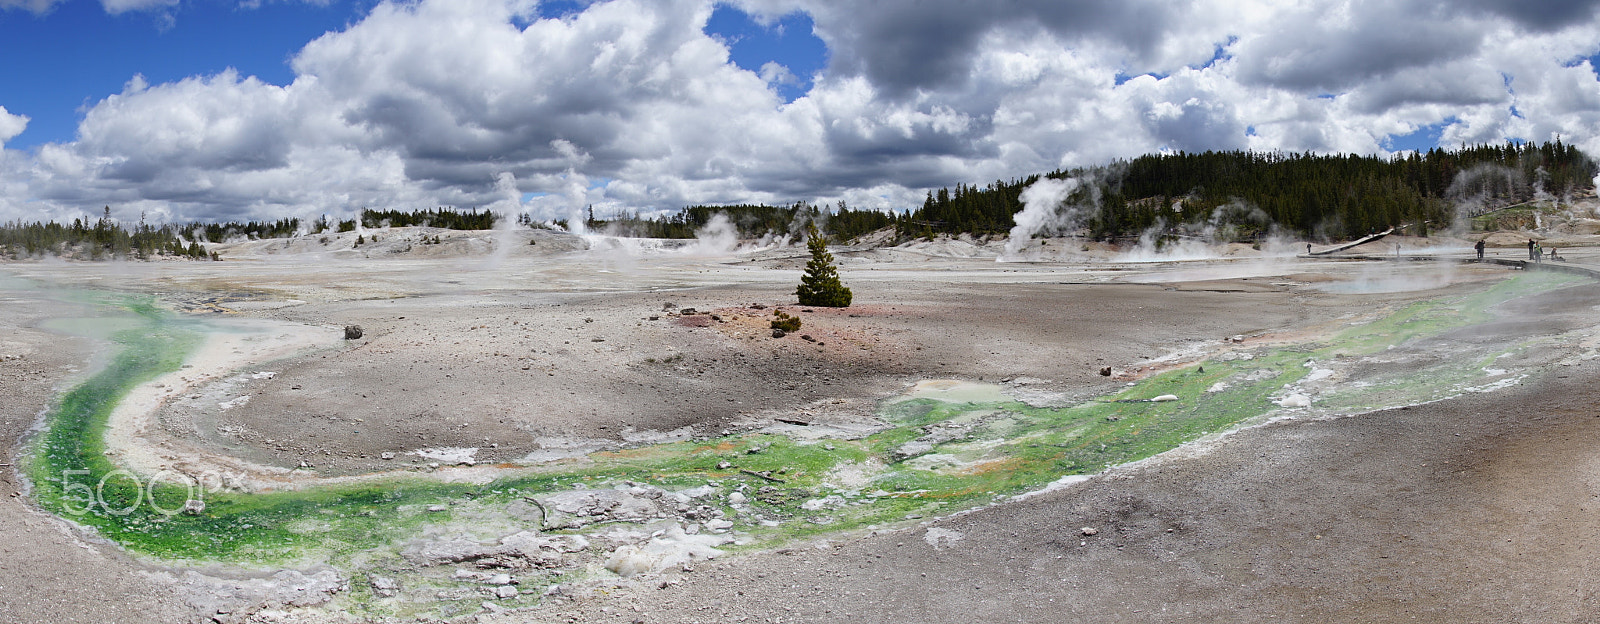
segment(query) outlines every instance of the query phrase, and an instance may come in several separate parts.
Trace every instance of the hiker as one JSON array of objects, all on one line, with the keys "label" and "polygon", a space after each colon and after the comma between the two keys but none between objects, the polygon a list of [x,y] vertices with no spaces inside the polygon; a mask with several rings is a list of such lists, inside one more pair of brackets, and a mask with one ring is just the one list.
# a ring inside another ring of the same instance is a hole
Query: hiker
[{"label": "hiker", "polygon": [[1552,261],[1559,261],[1566,262],[1565,258],[1559,256],[1557,248],[1552,248],[1550,252],[1549,257]]},{"label": "hiker", "polygon": [[1529,239],[1527,244],[1529,255],[1529,260],[1535,260],[1535,250],[1536,244],[1533,239]]},{"label": "hiker", "polygon": [[1534,248],[1534,259],[1536,263],[1542,263],[1543,257],[1543,251],[1542,246],[1536,245]]},{"label": "hiker", "polygon": [[1307,252],[1306,252],[1308,255],[1312,253],[1312,244],[1308,242],[1306,245],[1307,245]]},{"label": "hiker", "polygon": [[1474,247],[1476,251],[1478,261],[1484,259],[1485,245],[1485,240],[1480,240],[1476,242]]}]

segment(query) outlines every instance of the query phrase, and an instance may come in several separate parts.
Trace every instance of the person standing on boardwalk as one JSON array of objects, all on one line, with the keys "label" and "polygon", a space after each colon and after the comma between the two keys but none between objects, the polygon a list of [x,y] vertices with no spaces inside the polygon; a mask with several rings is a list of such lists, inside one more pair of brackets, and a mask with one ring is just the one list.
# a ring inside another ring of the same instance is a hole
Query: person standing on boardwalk
[{"label": "person standing on boardwalk", "polygon": [[1480,239],[1481,240],[1477,241],[1474,247],[1476,251],[1477,259],[1481,261],[1484,257],[1485,247],[1485,241]]},{"label": "person standing on boardwalk", "polygon": [[1529,255],[1529,260],[1535,260],[1535,241],[1530,238],[1527,244]]}]

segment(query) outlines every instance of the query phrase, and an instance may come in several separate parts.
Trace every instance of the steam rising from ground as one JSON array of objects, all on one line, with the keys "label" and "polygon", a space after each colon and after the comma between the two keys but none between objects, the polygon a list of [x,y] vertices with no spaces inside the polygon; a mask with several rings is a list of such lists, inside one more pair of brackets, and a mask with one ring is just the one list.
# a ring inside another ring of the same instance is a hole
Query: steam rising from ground
[{"label": "steam rising from ground", "polygon": [[755,240],[746,242],[741,240],[739,229],[724,213],[715,213],[706,225],[696,230],[694,240],[638,238],[623,236],[613,230],[603,233],[578,233],[589,245],[590,250],[614,269],[625,271],[634,268],[636,259],[647,255],[678,256],[693,258],[716,258],[788,246],[792,237],[769,233]]},{"label": "steam rising from ground", "polygon": [[502,172],[496,177],[496,189],[503,197],[487,209],[498,216],[494,223],[494,249],[487,259],[486,268],[491,269],[498,268],[508,255],[515,240],[513,233],[519,227],[512,215],[522,212],[520,196],[515,175],[510,172]]},{"label": "steam rising from ground", "polygon": [[707,224],[696,231],[696,237],[694,242],[683,249],[684,253],[694,256],[718,256],[729,255],[737,250],[739,242],[739,233],[737,229],[726,215],[722,213],[715,213]]},{"label": "steam rising from ground", "polygon": [[1248,232],[1268,232],[1267,237],[1254,240],[1256,245],[1266,256],[1291,256],[1299,253],[1301,243],[1282,233],[1270,217],[1258,207],[1237,200],[1217,207],[1206,221],[1198,223],[1183,223],[1171,228],[1163,218],[1142,233],[1136,246],[1117,259],[1124,262],[1156,262],[1212,259],[1226,255],[1228,243],[1245,239]]},{"label": "steam rising from ground", "polygon": [[1083,218],[1098,209],[1100,194],[1097,186],[1089,184],[1090,203],[1086,205],[1078,204],[1066,205],[1067,200],[1084,184],[1079,178],[1056,179],[1047,177],[1039,180],[1022,191],[1020,198],[1024,208],[1014,216],[1015,225],[1011,230],[1003,252],[996,260],[1003,261],[1016,261],[1023,247],[1036,235],[1069,231],[1076,228]]}]

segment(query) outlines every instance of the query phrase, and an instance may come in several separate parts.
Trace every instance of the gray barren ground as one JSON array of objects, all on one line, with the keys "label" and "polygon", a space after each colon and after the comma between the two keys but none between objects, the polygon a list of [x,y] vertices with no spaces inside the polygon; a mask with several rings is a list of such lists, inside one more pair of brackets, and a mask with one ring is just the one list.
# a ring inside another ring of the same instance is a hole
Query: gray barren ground
[{"label": "gray barren ground", "polygon": [[[429,461],[413,450],[477,446],[479,463],[508,462],[585,439],[616,445],[687,427],[700,434],[826,408],[868,418],[876,402],[920,379],[1027,380],[1030,389],[1066,400],[1097,396],[1170,364],[1158,359],[1175,351],[1212,348],[1237,335],[1260,341],[1319,333],[1419,298],[1474,291],[1503,270],[1466,268],[1439,289],[1355,294],[1326,293],[1319,284],[1355,269],[1306,263],[1265,276],[1081,285],[1077,269],[1029,268],[1025,275],[981,261],[851,266],[843,272],[858,305],[841,311],[792,306],[793,274],[745,264],[701,263],[630,273],[561,264],[453,272],[447,262],[341,260],[333,263],[22,266],[32,276],[92,286],[100,276],[186,306],[328,326],[362,325],[364,336],[326,351],[251,368],[272,374],[212,387],[169,404],[160,414],[163,435],[262,462],[338,476]],[[1592,615],[1586,550],[1597,536],[1594,391],[1592,361],[1527,387],[1337,420],[1281,423],[1238,432],[1206,452],[1125,467],[1071,490],[1050,493],[876,537],[848,536],[698,565],[693,573],[554,597],[533,613],[483,614],[485,621],[995,621],[1265,621],[1281,615],[1370,621],[1580,621]],[[200,616],[176,592],[106,546],[84,547],[60,522],[7,495],[0,505],[0,622],[174,622]],[[89,345],[28,328],[59,304],[20,294],[7,302],[0,351],[26,354],[0,362],[0,417],[9,450],[89,353]],[[1551,332],[1582,326],[1593,302],[1576,298],[1549,310],[1532,300],[1509,312],[1540,317]],[[778,307],[803,319],[800,332],[774,339],[767,321]],[[5,469],[2,494],[17,490],[13,469]]]}]

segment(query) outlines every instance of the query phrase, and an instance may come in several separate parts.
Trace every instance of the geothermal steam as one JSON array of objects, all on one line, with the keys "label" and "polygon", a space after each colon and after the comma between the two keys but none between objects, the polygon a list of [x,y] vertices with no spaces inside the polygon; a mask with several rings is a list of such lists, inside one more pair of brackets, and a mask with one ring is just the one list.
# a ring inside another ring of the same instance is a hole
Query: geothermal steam
[{"label": "geothermal steam", "polygon": [[1065,230],[1076,225],[1081,212],[1078,206],[1063,207],[1066,201],[1083,183],[1077,178],[1058,179],[1042,178],[1022,191],[1020,198],[1024,208],[1014,216],[1015,225],[1010,232],[1004,251],[996,260],[1001,261],[1014,261],[1033,236],[1043,233]]}]

